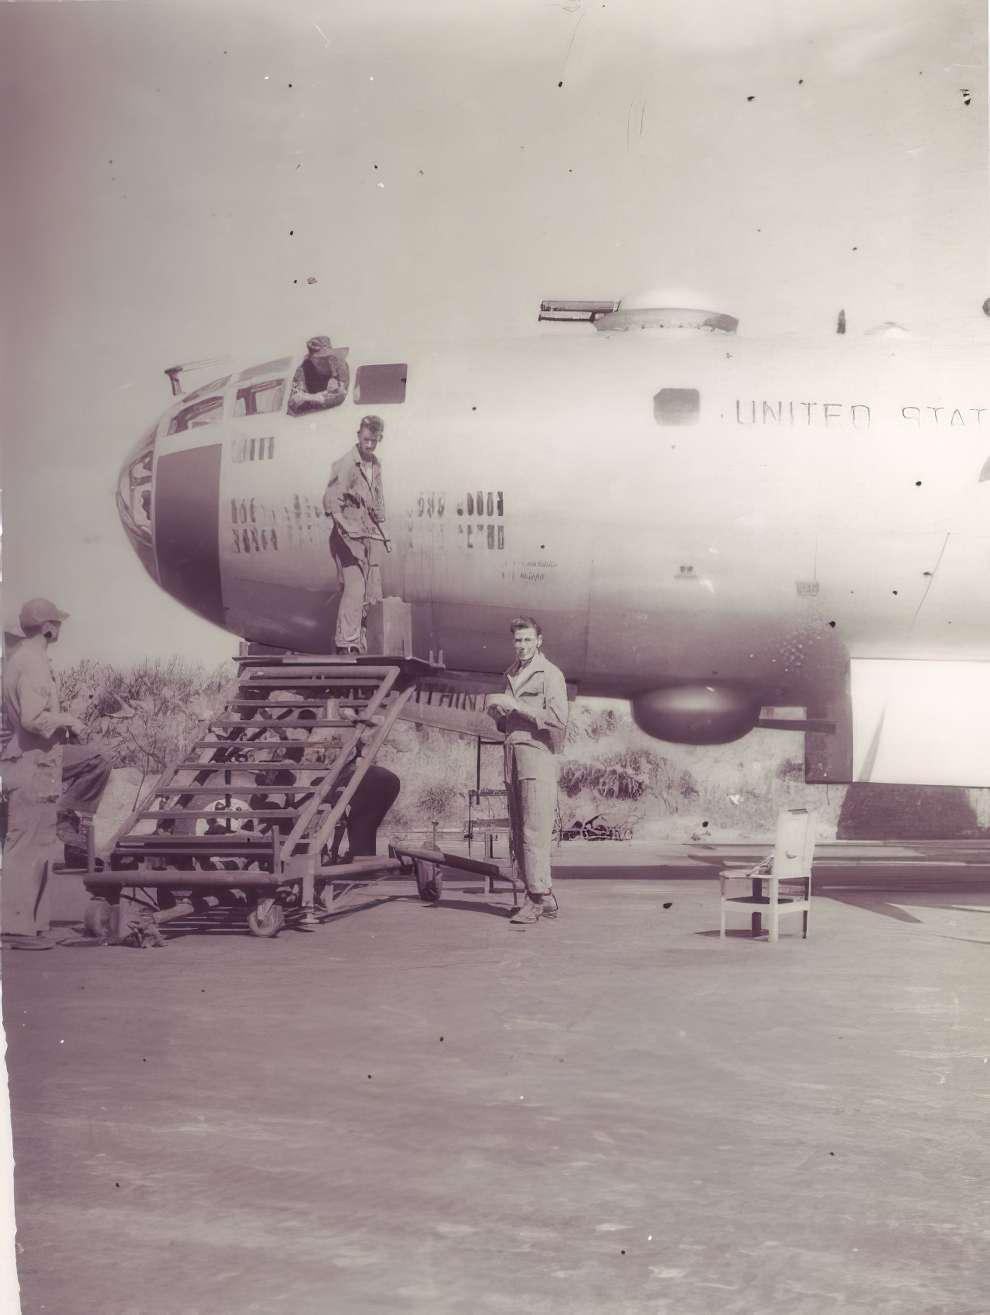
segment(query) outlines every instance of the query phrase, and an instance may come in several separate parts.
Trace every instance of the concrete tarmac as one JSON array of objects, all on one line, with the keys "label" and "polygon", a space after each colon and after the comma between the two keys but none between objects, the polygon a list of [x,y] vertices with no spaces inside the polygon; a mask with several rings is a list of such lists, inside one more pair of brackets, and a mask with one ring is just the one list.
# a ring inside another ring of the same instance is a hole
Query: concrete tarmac
[{"label": "concrete tarmac", "polygon": [[719,943],[717,885],[701,881],[595,881],[560,882],[561,916],[527,929],[506,922],[504,897],[451,888],[437,907],[423,906],[405,881],[353,896],[319,931],[259,940],[220,914],[171,926],[167,949],[61,948],[43,954],[5,953],[3,990],[15,1147],[19,1262],[24,1315],[400,1315],[977,1315],[990,1309],[990,1163],[981,1121],[990,1092],[990,897],[973,891],[817,897],[808,942],[789,932],[775,947],[740,934]]}]

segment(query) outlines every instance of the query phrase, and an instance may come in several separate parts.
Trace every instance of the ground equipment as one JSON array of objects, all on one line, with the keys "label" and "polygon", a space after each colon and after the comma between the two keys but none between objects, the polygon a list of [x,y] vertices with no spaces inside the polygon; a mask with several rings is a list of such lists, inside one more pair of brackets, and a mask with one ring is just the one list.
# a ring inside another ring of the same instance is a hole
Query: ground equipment
[{"label": "ground equipment", "polygon": [[92,898],[85,915],[86,931],[102,940],[158,943],[158,926],[184,895],[195,905],[209,895],[244,906],[251,933],[263,937],[276,936],[289,919],[301,931],[317,927],[316,906],[330,907],[337,886],[410,870],[412,860],[369,858],[339,865],[337,849],[348,803],[422,678],[440,671],[432,662],[406,656],[239,656],[236,690],[223,711],[143,799],[119,831],[103,869],[91,851],[84,883]]}]

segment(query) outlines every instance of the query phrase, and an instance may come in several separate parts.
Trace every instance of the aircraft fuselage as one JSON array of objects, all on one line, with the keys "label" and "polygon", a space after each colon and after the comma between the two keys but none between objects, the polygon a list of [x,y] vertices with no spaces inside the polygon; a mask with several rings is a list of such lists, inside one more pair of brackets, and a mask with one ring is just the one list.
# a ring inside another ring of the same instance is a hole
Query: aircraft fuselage
[{"label": "aircraft fuselage", "polygon": [[[531,341],[420,352],[404,356],[404,401],[370,401],[356,389],[336,409],[290,417],[285,386],[278,411],[237,415],[242,390],[291,377],[298,357],[235,374],[221,386],[177,398],[145,440],[144,463],[132,454],[121,480],[122,517],[146,564],[161,586],[205,617],[245,638],[306,652],[329,649],[339,588],[321,498],[332,464],[354,443],[360,415],[374,411],[385,419],[382,459],[392,551],[383,585],[412,605],[416,651],[442,651],[448,667],[498,672],[512,656],[505,623],[517,613],[533,613],[543,625],[547,650],[584,694],[619,695],[707,680],[750,689],[762,704],[822,706],[841,681],[850,656],[987,658],[990,644],[984,618],[990,597],[990,539],[984,465],[990,455],[990,393],[979,356],[908,341],[838,338],[820,345],[748,342],[726,334],[594,333],[561,329]],[[176,418],[189,406],[207,406],[198,423],[176,429]]]}]

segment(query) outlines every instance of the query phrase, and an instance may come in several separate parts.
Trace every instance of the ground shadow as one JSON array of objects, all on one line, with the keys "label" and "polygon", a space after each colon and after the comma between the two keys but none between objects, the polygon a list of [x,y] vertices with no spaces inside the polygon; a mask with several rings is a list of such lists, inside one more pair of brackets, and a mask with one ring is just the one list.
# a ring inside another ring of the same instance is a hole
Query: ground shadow
[{"label": "ground shadow", "polygon": [[[424,908],[436,910],[447,910],[466,911],[508,918],[512,907],[508,903],[498,904],[493,904],[487,901],[483,903],[479,902],[443,897],[439,901],[431,902],[422,901]],[[410,897],[417,900],[419,897]]]},{"label": "ground shadow", "polygon": [[[766,940],[768,933],[765,929],[754,937],[749,928],[727,928],[725,938],[741,938],[749,940]],[[695,936],[707,938],[721,938],[721,934],[718,928],[694,932]]]},{"label": "ground shadow", "polygon": [[880,915],[901,922],[920,924],[922,920],[900,907],[892,901],[868,897],[864,895],[840,895],[832,893],[817,897],[821,899],[828,899],[834,902]]}]

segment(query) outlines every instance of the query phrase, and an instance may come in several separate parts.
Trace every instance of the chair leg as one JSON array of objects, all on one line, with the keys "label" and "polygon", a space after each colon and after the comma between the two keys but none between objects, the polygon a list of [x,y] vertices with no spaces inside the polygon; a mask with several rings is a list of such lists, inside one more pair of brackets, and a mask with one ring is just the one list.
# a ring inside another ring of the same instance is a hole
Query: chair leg
[{"label": "chair leg", "polygon": [[776,943],[779,938],[779,887],[776,881],[768,882],[770,902],[769,906],[770,922],[768,939],[770,943]]}]

